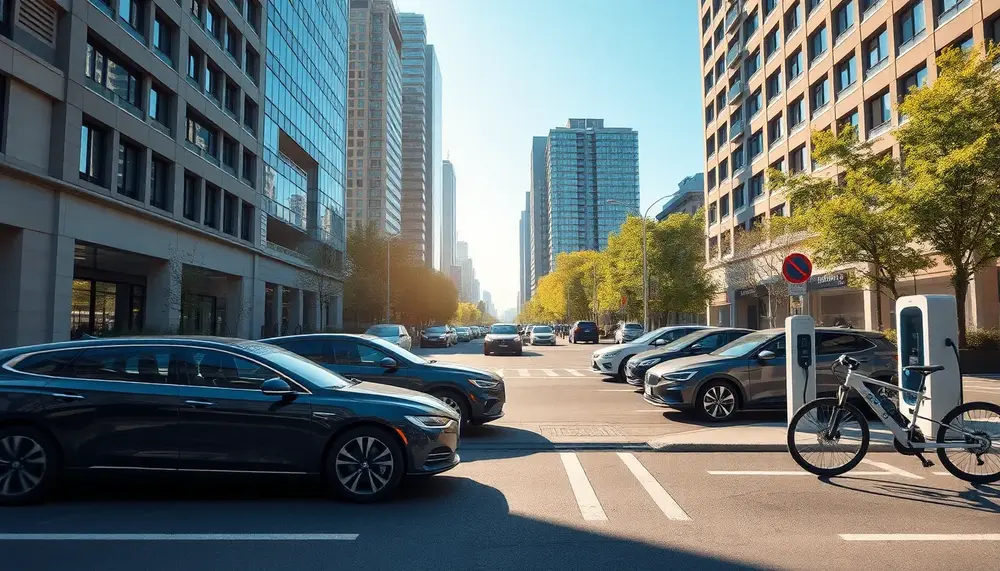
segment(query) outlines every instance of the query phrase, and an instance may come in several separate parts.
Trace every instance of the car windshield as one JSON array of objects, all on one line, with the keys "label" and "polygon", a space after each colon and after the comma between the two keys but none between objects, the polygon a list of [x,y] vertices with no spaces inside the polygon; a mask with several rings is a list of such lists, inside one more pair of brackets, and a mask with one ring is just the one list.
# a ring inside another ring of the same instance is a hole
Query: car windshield
[{"label": "car windshield", "polygon": [[462,333],[470,333],[470,328],[466,327],[458,327],[457,330],[457,332]]},{"label": "car windshield", "polygon": [[493,334],[505,335],[512,334],[517,334],[517,327],[513,325],[493,325],[490,329],[490,333]]},{"label": "car windshield", "polygon": [[706,330],[698,331],[679,338],[659,348],[664,351],[674,351],[685,347],[714,332],[713,330],[709,329]]},{"label": "car windshield", "polygon": [[352,382],[342,376],[319,365],[310,360],[275,345],[256,342],[241,343],[241,347],[254,353],[258,358],[279,368],[284,369],[318,387],[326,389],[339,389],[352,386]]},{"label": "car windshield", "polygon": [[532,333],[550,333],[552,332],[552,328],[548,326],[536,326],[532,328]]},{"label": "car windshield", "polygon": [[395,325],[374,325],[367,330],[366,333],[371,335],[383,337],[394,336],[399,336],[399,326]]},{"label": "car windshield", "polygon": [[446,333],[447,329],[443,326],[433,326],[425,329],[425,333],[432,333],[439,334]]},{"label": "car windshield", "polygon": [[658,337],[662,333],[667,330],[667,327],[663,327],[651,331],[637,338],[632,342],[638,344],[649,343]]},{"label": "car windshield", "polygon": [[398,359],[418,364],[424,364],[429,363],[429,361],[411,352],[381,338],[373,338],[368,341],[378,347],[383,351]]},{"label": "car windshield", "polygon": [[632,323],[628,323],[624,325],[624,329],[633,330],[642,330],[643,326],[639,324]]},{"label": "car windshield", "polygon": [[759,346],[775,337],[776,333],[772,332],[755,332],[740,338],[710,353],[712,355],[728,357],[735,357],[745,355]]}]

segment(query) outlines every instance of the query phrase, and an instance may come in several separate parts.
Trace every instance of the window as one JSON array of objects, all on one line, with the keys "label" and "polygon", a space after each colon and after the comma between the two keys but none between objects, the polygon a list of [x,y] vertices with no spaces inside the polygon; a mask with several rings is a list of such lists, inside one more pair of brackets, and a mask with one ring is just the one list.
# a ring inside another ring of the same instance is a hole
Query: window
[{"label": "window", "polygon": [[238,146],[237,142],[229,137],[224,137],[223,142],[222,157],[222,161],[225,167],[227,167],[234,176],[237,171],[238,150]]},{"label": "window", "polygon": [[708,218],[709,224],[714,224],[717,222],[718,208],[718,202],[714,202],[709,206],[708,213]]},{"label": "window", "polygon": [[796,2],[792,6],[785,14],[784,21],[786,38],[790,37],[795,32],[796,32],[801,24],[802,19],[801,14],[801,6],[800,2]]},{"label": "window", "polygon": [[870,74],[881,69],[881,65],[888,60],[888,44],[887,31],[884,27],[876,36],[868,40],[865,50],[867,55],[867,62],[866,78]]},{"label": "window", "polygon": [[730,194],[726,194],[721,197],[719,202],[720,206],[720,216],[722,220],[729,216],[730,212]]},{"label": "window", "polygon": [[836,86],[838,93],[854,85],[857,79],[856,74],[856,56],[852,51],[851,55],[837,65],[836,70]]},{"label": "window", "polygon": [[903,77],[900,81],[900,87],[899,91],[901,99],[907,95],[911,89],[924,86],[927,82],[927,69],[926,64],[922,64],[921,66]]},{"label": "window", "polygon": [[713,45],[711,41],[710,41],[703,46],[703,61],[708,62],[713,52]]},{"label": "window", "polygon": [[709,157],[715,154],[715,135],[713,134],[708,137],[706,141],[706,153]]},{"label": "window", "polygon": [[205,11],[205,29],[211,37],[217,41],[219,41],[222,36],[221,29],[221,18],[216,8],[210,5]]},{"label": "window", "polygon": [[155,156],[151,160],[150,187],[150,206],[164,210],[171,211],[169,185],[169,167],[166,161]]},{"label": "window", "polygon": [[834,10],[833,17],[833,25],[834,35],[837,39],[853,27],[854,23],[854,0],[847,0]]},{"label": "window", "polygon": [[256,0],[248,0],[246,6],[246,18],[255,32],[259,35],[261,28],[261,4]]},{"label": "window", "polygon": [[714,106],[713,104],[709,104],[705,109],[705,121],[706,125],[710,123],[714,120],[715,115]]},{"label": "window", "polygon": [[252,188],[255,184],[256,178],[256,158],[253,153],[246,149],[243,150],[242,172],[242,177]]},{"label": "window", "polygon": [[711,25],[712,17],[711,11],[707,11],[702,18],[702,33],[707,32]]},{"label": "window", "polygon": [[217,157],[218,148],[217,139],[218,136],[215,130],[193,116],[189,109],[187,118],[186,139],[187,141],[200,149],[201,153],[213,157]]},{"label": "window", "polygon": [[723,53],[718,59],[715,66],[715,74],[716,78],[721,78],[724,76],[726,67],[725,58],[726,57]]},{"label": "window", "polygon": [[804,96],[800,96],[787,107],[787,120],[790,131],[803,123],[805,118],[805,107]]},{"label": "window", "polygon": [[824,25],[814,32],[808,39],[808,46],[810,62],[814,62],[827,52],[828,47],[826,26]]},{"label": "window", "polygon": [[144,9],[145,5],[137,0],[119,0],[119,15],[120,19],[129,25],[133,30],[141,35],[144,35],[144,25],[145,21],[144,16]]},{"label": "window", "polygon": [[780,113],[768,122],[768,137],[769,145],[772,145],[783,138],[784,134],[783,129],[783,118]]},{"label": "window", "polygon": [[255,221],[254,218],[254,208],[251,203],[243,202],[241,206],[240,234],[240,238],[247,241],[252,241],[252,228]]},{"label": "window", "polygon": [[172,41],[172,27],[164,17],[159,14],[154,17],[153,28],[153,46],[157,51],[171,59],[173,54]]},{"label": "window", "polygon": [[103,131],[84,122],[81,131],[80,165],[79,170],[81,178],[95,184],[103,184],[104,161],[105,157],[104,135]]},{"label": "window", "polygon": [[238,31],[231,25],[227,27],[225,38],[225,50],[238,65],[240,62],[240,55],[242,39]]},{"label": "window", "polygon": [[229,389],[239,389],[259,391],[264,381],[280,376],[277,372],[249,360],[225,352],[208,349],[183,349],[187,363],[188,375],[188,384],[195,386]]},{"label": "window", "polygon": [[63,371],[67,371],[69,366],[80,352],[79,348],[71,350],[58,351],[39,353],[26,357],[18,362],[13,368],[21,372],[38,375],[59,376]]},{"label": "window", "polygon": [[745,199],[744,186],[740,185],[732,191],[733,211],[738,212],[745,207]]},{"label": "window", "polygon": [[204,86],[205,93],[218,102],[221,100],[221,93],[223,82],[223,73],[218,68],[209,63],[206,67]]},{"label": "window", "polygon": [[727,95],[726,91],[721,91],[716,98],[716,104],[717,112],[720,113],[723,111],[726,106],[727,100]]},{"label": "window", "polygon": [[775,28],[765,36],[764,42],[765,50],[765,58],[768,59],[780,49],[780,31],[778,26],[775,26]]},{"label": "window", "polygon": [[763,0],[763,4],[764,8],[763,7],[765,17],[771,13],[777,6],[780,0]]},{"label": "window", "polygon": [[781,172],[785,172],[785,164],[784,158],[780,158],[771,164],[769,168],[774,169]]},{"label": "window", "polygon": [[227,234],[235,236],[238,224],[238,215],[239,217],[238,205],[239,201],[235,195],[225,192],[223,196],[223,206],[222,231]]},{"label": "window", "polygon": [[713,72],[710,70],[708,74],[705,77],[705,91],[708,92],[714,85],[714,81]]},{"label": "window", "polygon": [[126,103],[137,112],[141,103],[140,90],[141,80],[138,75],[120,63],[103,48],[88,41],[85,63],[85,76],[99,87],[99,93],[119,104]]},{"label": "window", "polygon": [[785,212],[785,205],[781,204],[771,209],[770,213],[771,217],[780,217],[784,216]]},{"label": "window", "polygon": [[810,14],[818,7],[822,4],[823,0],[807,0],[807,13]]},{"label": "window", "polygon": [[763,152],[763,135],[761,130],[759,130],[749,137],[748,150],[749,159],[752,160],[758,156]]},{"label": "window", "polygon": [[199,183],[198,179],[189,173],[185,173],[184,177],[183,204],[183,216],[189,220],[196,221],[198,212],[199,194]]},{"label": "window", "polygon": [[244,100],[244,111],[243,124],[249,132],[256,134],[257,130],[258,114],[258,106],[247,95]]},{"label": "window", "polygon": [[720,24],[716,28],[713,35],[715,45],[718,46],[724,39],[724,23],[720,22]]},{"label": "window", "polygon": [[246,49],[246,53],[244,69],[245,73],[249,76],[254,83],[257,84],[259,80],[259,56],[253,49],[248,46]]},{"label": "window", "polygon": [[149,98],[149,108],[148,113],[150,118],[164,126],[169,126],[168,114],[169,98],[161,88],[155,84],[150,87]]},{"label": "window", "polygon": [[383,359],[392,356],[376,348],[366,344],[348,340],[336,340],[331,343],[335,359],[335,363],[341,365],[345,365],[367,367],[380,367],[379,363]]},{"label": "window", "polygon": [[913,41],[925,30],[925,22],[923,0],[920,0],[900,12],[899,19],[899,45],[904,46]]},{"label": "window", "polygon": [[727,139],[728,136],[727,125],[724,121],[717,131],[717,140],[721,146]]},{"label": "window", "polygon": [[205,0],[190,0],[190,12],[194,18],[200,21],[203,21],[204,8],[203,1]]},{"label": "window", "polygon": [[802,74],[804,68],[803,63],[803,57],[801,48],[796,50],[792,55],[788,57],[786,64],[789,85]]},{"label": "window", "polygon": [[225,83],[224,104],[226,111],[235,118],[238,118],[239,114],[239,98],[240,92],[237,84],[227,78]]},{"label": "window", "polygon": [[887,124],[891,121],[891,113],[890,94],[888,90],[883,93],[875,97],[868,101],[868,125],[870,125],[872,130]]},{"label": "window", "polygon": [[810,93],[812,101],[811,102],[811,106],[814,115],[829,103],[829,80],[825,76],[824,78],[811,86]]},{"label": "window", "polygon": [[791,152],[789,156],[789,165],[790,173],[793,174],[801,172],[805,170],[806,160],[806,150],[804,144]]},{"label": "window", "polygon": [[758,48],[749,56],[745,62],[745,75],[748,79],[754,75],[761,67],[761,58],[760,49]]},{"label": "window", "polygon": [[745,157],[744,148],[742,145],[733,152],[732,157],[732,171],[735,173],[741,170],[745,167]]},{"label": "window", "polygon": [[725,158],[720,161],[718,169],[719,169],[719,181],[726,181],[729,177],[728,162],[728,158]]},{"label": "window", "polygon": [[163,383],[180,384],[178,379],[170,379],[169,367],[172,348],[163,346],[134,345],[123,347],[108,347],[85,349],[60,372],[62,377],[103,381],[118,381],[155,384]]},{"label": "window", "polygon": [[709,169],[707,176],[707,185],[709,189],[714,189],[717,183],[716,176],[716,171],[713,167],[713,169]]},{"label": "window", "polygon": [[204,213],[203,224],[212,228],[218,229],[219,217],[219,204],[221,196],[221,189],[211,184],[206,183],[204,191]]},{"label": "window", "polygon": [[847,126],[851,126],[857,135],[859,124],[859,114],[856,108],[854,110],[847,114],[841,117],[838,121],[838,125],[842,128],[846,128]]},{"label": "window", "polygon": [[139,199],[139,176],[140,164],[139,149],[132,145],[122,141],[119,145],[118,155],[117,178],[117,189],[118,193],[134,199]]},{"label": "window", "polygon": [[828,332],[816,332],[816,351],[817,355],[837,355],[867,350],[876,346],[870,341],[856,335]]},{"label": "window", "polygon": [[1000,17],[996,17],[985,25],[985,35],[987,40],[995,44],[1000,44]]},{"label": "window", "polygon": [[762,172],[752,176],[749,182],[749,197],[751,202],[764,195],[764,173]]},{"label": "window", "polygon": [[766,82],[767,98],[769,103],[779,95],[782,93],[783,82],[781,70],[777,69],[772,75],[768,77]]},{"label": "window", "polygon": [[202,54],[196,49],[193,43],[189,42],[189,48],[188,67],[187,74],[189,79],[200,86],[201,84],[201,66]]},{"label": "window", "polygon": [[761,88],[759,88],[753,92],[745,102],[746,112],[746,116],[751,119],[759,112],[762,106],[762,93]]},{"label": "window", "polygon": [[759,29],[760,21],[758,9],[754,9],[752,13],[743,21],[743,37],[745,41]]}]

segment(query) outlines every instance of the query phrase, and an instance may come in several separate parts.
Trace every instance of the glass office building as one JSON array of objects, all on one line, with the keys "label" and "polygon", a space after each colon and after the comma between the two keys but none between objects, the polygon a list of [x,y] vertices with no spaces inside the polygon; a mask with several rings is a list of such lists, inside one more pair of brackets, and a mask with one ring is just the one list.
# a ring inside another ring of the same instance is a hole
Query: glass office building
[{"label": "glass office building", "polygon": [[549,263],[552,268],[559,253],[583,250],[604,250],[609,234],[618,231],[628,214],[636,214],[639,206],[638,133],[631,128],[605,128],[602,119],[570,119],[565,128],[550,129],[546,151],[546,173],[548,194]]},{"label": "glass office building", "polygon": [[345,249],[344,201],[345,197],[346,100],[348,18],[347,0],[276,0],[267,3],[266,56],[264,138],[264,195],[271,203],[264,208],[268,213],[340,251]]}]

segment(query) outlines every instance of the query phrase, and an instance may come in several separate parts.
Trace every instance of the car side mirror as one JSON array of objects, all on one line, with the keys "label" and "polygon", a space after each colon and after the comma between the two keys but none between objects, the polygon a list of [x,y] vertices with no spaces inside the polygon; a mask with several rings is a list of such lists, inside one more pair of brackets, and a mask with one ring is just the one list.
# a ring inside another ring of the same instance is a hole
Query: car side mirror
[{"label": "car side mirror", "polygon": [[283,397],[293,395],[296,393],[289,384],[284,380],[280,378],[272,378],[263,382],[260,389],[263,394],[271,396],[281,396]]},{"label": "car side mirror", "polygon": [[763,350],[758,355],[758,359],[765,361],[775,359],[776,355],[773,351],[767,350]]},{"label": "car side mirror", "polygon": [[660,338],[662,339],[656,339],[653,343],[654,346],[662,346],[667,344],[667,340]]},{"label": "car side mirror", "polygon": [[397,362],[390,357],[384,357],[379,363],[382,368],[389,369],[393,369],[397,368]]},{"label": "car side mirror", "polygon": [[700,352],[706,350],[706,348],[700,344],[695,344],[690,347],[689,350],[693,352]]}]

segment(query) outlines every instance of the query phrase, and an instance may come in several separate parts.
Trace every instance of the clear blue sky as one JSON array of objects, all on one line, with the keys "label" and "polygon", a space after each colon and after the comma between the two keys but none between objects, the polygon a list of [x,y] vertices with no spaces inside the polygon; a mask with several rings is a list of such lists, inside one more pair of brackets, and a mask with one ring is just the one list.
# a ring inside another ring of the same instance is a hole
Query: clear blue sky
[{"label": "clear blue sky", "polygon": [[532,135],[546,135],[550,128],[564,126],[569,117],[602,117],[608,127],[630,127],[638,130],[642,209],[663,195],[674,192],[680,179],[704,169],[698,4],[697,0],[395,0],[398,11],[425,14],[429,43],[435,44],[443,78],[443,150],[456,167],[458,240],[467,241],[482,289],[490,291],[498,311],[516,306],[519,266],[518,221],[530,183],[530,152]]}]

